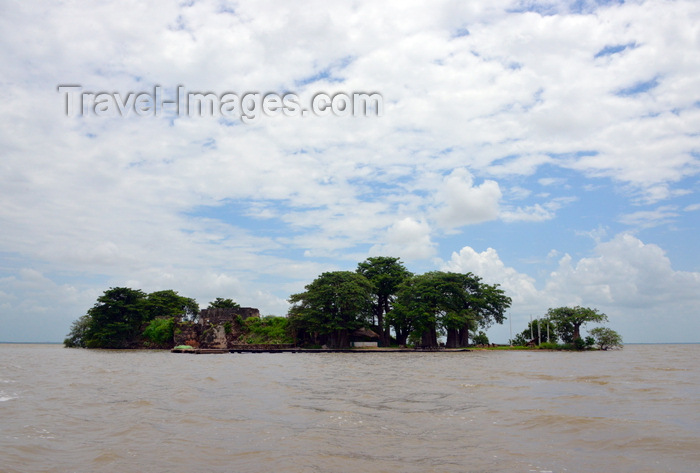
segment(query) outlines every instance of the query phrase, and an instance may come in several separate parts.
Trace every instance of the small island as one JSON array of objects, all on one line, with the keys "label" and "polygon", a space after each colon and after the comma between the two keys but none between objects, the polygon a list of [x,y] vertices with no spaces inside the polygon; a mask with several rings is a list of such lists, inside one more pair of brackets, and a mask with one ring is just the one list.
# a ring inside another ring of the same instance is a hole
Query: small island
[{"label": "small island", "polygon": [[[371,257],[358,265],[357,270],[325,272],[305,287],[305,291],[289,296],[291,306],[286,317],[268,315],[263,317],[257,308],[242,307],[231,299],[218,298],[202,311],[194,299],[181,296],[174,290],[157,291],[149,294],[137,289],[118,287],[107,290],[86,314],[74,322],[64,343],[65,347],[152,349],[169,349],[177,351],[296,350],[365,350],[369,348],[422,351],[460,350],[491,345],[484,331],[494,323],[502,324],[512,301],[498,285],[487,284],[474,274],[436,271],[415,275],[407,270],[398,257]],[[527,329],[510,341],[509,347],[585,350],[596,346],[600,349],[622,347],[621,337],[611,329],[603,327],[594,328],[584,339],[579,330],[589,322],[607,322],[607,316],[594,309],[576,306],[550,309],[544,319],[533,321]]]}]

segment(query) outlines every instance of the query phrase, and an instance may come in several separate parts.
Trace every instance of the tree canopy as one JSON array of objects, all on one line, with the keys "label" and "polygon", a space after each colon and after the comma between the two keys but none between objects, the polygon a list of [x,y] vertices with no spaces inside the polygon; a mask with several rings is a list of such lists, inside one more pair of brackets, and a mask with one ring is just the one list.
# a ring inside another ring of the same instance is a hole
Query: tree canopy
[{"label": "tree canopy", "polygon": [[369,325],[372,315],[372,285],[366,277],[355,272],[346,271],[324,272],[305,288],[305,292],[291,295],[289,301],[292,305],[289,310],[290,324],[294,330],[303,337],[310,337],[315,343],[324,344],[332,348],[346,348],[350,346],[350,334],[361,327]]},{"label": "tree canopy", "polygon": [[388,322],[385,318],[392,308],[400,284],[413,275],[407,270],[398,257],[369,257],[363,262],[359,263],[356,272],[366,277],[372,285],[372,303],[373,315],[376,319],[376,326],[382,345],[388,346],[390,342],[390,328]]},{"label": "tree canopy", "polygon": [[64,344],[69,347],[110,348],[132,348],[141,347],[143,334],[150,322],[156,319],[179,318],[195,318],[199,311],[198,304],[194,299],[182,296],[172,290],[158,291],[148,294],[141,290],[124,287],[115,287],[105,291],[87,313],[74,322]]},{"label": "tree canopy", "polygon": [[601,350],[606,350],[612,348],[621,348],[623,345],[621,336],[617,332],[607,327],[597,327],[589,331],[591,335],[594,338],[595,342]]},{"label": "tree canopy", "polygon": [[447,335],[446,347],[451,348],[469,345],[469,331],[480,327],[485,330],[494,323],[502,323],[505,319],[505,310],[511,305],[511,299],[496,285],[489,285],[481,282],[481,278],[470,273],[465,274],[449,272],[433,271],[409,279],[400,288],[395,309],[391,320],[399,326],[403,334],[407,331],[420,335],[422,346],[437,346],[438,333]]},{"label": "tree canopy", "polygon": [[565,343],[574,343],[581,338],[580,333],[580,328],[591,322],[599,323],[608,321],[607,316],[595,309],[577,306],[575,307],[566,307],[550,308],[547,313],[547,317],[555,324],[558,337],[562,339]]},{"label": "tree canopy", "polygon": [[511,301],[498,286],[483,283],[479,277],[469,273],[465,274],[435,271],[413,276],[396,257],[372,257],[359,264],[355,274],[343,271],[324,273],[306,287],[306,292],[292,295],[289,300],[292,306],[289,311],[290,322],[300,339],[334,347],[345,347],[349,345],[349,334],[361,327],[371,328],[379,333],[384,345],[389,345],[393,327],[396,344],[406,345],[410,336],[426,347],[437,347],[439,335],[447,335],[447,347],[467,346],[469,342],[469,330],[485,329],[494,323],[502,323]]},{"label": "tree canopy", "polygon": [[217,297],[214,301],[210,302],[208,308],[216,308],[233,309],[237,309],[241,306],[230,298],[225,298]]}]

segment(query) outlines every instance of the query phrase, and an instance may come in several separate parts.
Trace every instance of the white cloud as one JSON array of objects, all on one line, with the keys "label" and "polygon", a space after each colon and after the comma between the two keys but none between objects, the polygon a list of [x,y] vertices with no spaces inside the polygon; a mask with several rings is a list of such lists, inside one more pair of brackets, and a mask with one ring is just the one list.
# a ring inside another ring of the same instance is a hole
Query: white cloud
[{"label": "white cloud", "polygon": [[467,169],[454,169],[451,174],[445,177],[437,192],[438,208],[436,212],[436,219],[439,225],[446,228],[460,227],[465,225],[479,223],[497,218],[499,209],[499,204],[502,194],[497,181],[487,180],[477,186],[474,185],[473,178]]},{"label": "white cloud", "polygon": [[[609,316],[611,326],[622,334],[628,342],[671,341],[692,341],[696,339],[694,333],[700,329],[700,321],[697,317],[697,307],[700,302],[700,272],[675,271],[664,251],[656,245],[645,243],[632,235],[623,233],[606,242],[598,243],[591,256],[574,260],[568,253],[559,259],[557,268],[544,278],[542,288],[537,290],[535,279],[506,265],[492,247],[480,253],[469,247],[464,247],[442,266],[443,270],[474,273],[481,276],[488,283],[498,283],[514,301],[508,315],[514,319],[514,334],[522,330],[530,315],[543,316],[550,307],[579,305],[598,308]],[[509,334],[504,327],[494,329],[505,342]],[[551,256],[557,256],[553,249]]]},{"label": "white cloud", "polygon": [[470,272],[481,277],[486,284],[500,284],[508,296],[513,299],[513,307],[519,307],[521,311],[523,307],[531,307],[537,303],[539,297],[534,278],[518,272],[513,267],[508,267],[503,263],[495,249],[491,248],[479,253],[469,246],[463,248],[458,252],[453,252],[450,260],[442,265],[442,270],[463,273]]},{"label": "white cloud", "polygon": [[435,255],[435,245],[432,241],[430,236],[431,232],[430,226],[424,221],[418,221],[410,217],[406,217],[396,222],[386,230],[386,243],[373,246],[368,253],[371,255],[391,255],[400,257],[407,261],[425,259]]}]

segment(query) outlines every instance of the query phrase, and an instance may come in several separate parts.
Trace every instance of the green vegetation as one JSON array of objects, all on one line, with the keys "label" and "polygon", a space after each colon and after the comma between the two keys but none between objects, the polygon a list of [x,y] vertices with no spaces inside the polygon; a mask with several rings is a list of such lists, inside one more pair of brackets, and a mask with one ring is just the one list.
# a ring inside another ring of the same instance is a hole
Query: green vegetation
[{"label": "green vegetation", "polygon": [[298,340],[309,343],[326,345],[332,348],[346,348],[350,346],[350,336],[353,331],[370,324],[372,313],[372,286],[368,279],[360,274],[348,271],[325,272],[305,288],[305,292],[292,295],[288,301],[293,304],[289,311],[290,325]]},{"label": "green vegetation", "polygon": [[611,329],[606,327],[597,327],[589,331],[594,340],[594,343],[598,345],[601,350],[606,350],[612,348],[620,348],[623,346],[622,342],[622,338],[618,333]]},{"label": "green vegetation", "polygon": [[557,334],[562,341],[566,343],[576,343],[576,339],[580,339],[580,328],[591,322],[607,322],[607,316],[594,309],[577,306],[575,307],[566,307],[550,308],[547,313],[547,319],[551,320],[555,325]]},{"label": "green vegetation", "polygon": [[400,258],[388,257],[370,257],[363,262],[359,263],[356,272],[367,278],[371,285],[372,311],[373,318],[372,323],[380,337],[380,344],[387,347],[390,343],[390,330],[389,321],[386,317],[391,310],[399,287],[402,283],[413,276],[404,266]]},{"label": "green vegetation", "polygon": [[[310,347],[348,348],[354,336],[369,339],[378,335],[380,346],[412,345],[430,348],[439,347],[438,337],[446,337],[445,348],[470,347],[470,337],[475,345],[487,346],[490,342],[485,332],[493,323],[502,324],[512,301],[498,285],[485,284],[477,275],[438,271],[415,275],[407,270],[398,257],[372,257],[359,264],[356,271],[325,272],[305,287],[305,291],[289,296],[291,305],[287,317],[238,316],[229,321],[224,310],[223,329],[227,340],[220,340],[220,315],[205,324],[198,323],[199,309],[197,302],[172,290],[157,291],[149,294],[137,289],[119,287],[107,289],[86,314],[74,321],[64,343],[66,347],[109,348],[169,348],[174,341],[197,344],[202,336],[208,344],[219,337],[218,343],[271,344],[279,345],[294,344]],[[602,350],[622,347],[622,337],[610,328],[595,327],[586,338],[581,337],[581,329],[589,323],[607,322],[607,316],[596,309],[577,306],[550,308],[544,318],[533,321],[511,341],[512,345],[557,350],[582,350],[597,347]],[[217,298],[209,304],[209,309],[237,309],[241,306],[231,299]]]},{"label": "green vegetation", "polygon": [[[582,338],[580,332],[581,328],[590,322],[608,322],[607,316],[596,309],[577,306],[569,307],[550,308],[545,318],[535,320],[529,323],[527,328],[522,333],[518,334],[511,340],[511,344],[517,346],[532,346],[542,349],[565,350],[582,350],[591,349],[597,344],[600,349],[604,350],[617,347],[622,348],[622,337],[612,329],[604,327],[597,327],[591,330],[589,336]],[[559,337],[562,341],[561,345],[557,343]],[[549,332],[549,339],[546,338]]]},{"label": "green vegetation", "polygon": [[370,258],[358,266],[357,273],[343,271],[324,273],[305,288],[305,292],[292,295],[289,300],[292,305],[289,311],[290,325],[297,341],[309,345],[325,345],[336,349],[349,347],[351,333],[360,328],[369,328],[378,333],[382,344],[387,347],[392,327],[397,345],[405,345],[410,342],[426,347],[438,347],[438,335],[446,335],[448,348],[468,346],[470,333],[478,327],[484,330],[494,323],[502,323],[511,301],[497,285],[484,284],[479,277],[470,273],[464,274],[436,271],[414,276],[405,269],[398,258]]},{"label": "green vegetation", "polygon": [[267,316],[262,318],[255,317],[251,317],[242,322],[243,335],[240,338],[244,339],[247,344],[290,344],[294,343],[289,330],[289,320],[285,317],[271,316]]},{"label": "green vegetation", "polygon": [[157,345],[163,345],[167,336],[172,342],[172,317],[180,317],[184,319],[194,319],[199,311],[197,303],[193,299],[181,296],[174,290],[159,291],[148,294],[140,290],[123,287],[109,288],[86,313],[72,324],[70,333],[64,341],[65,347],[110,348],[140,348],[147,342]]},{"label": "green vegetation", "polygon": [[208,308],[224,308],[229,309],[227,308],[235,309],[240,308],[240,305],[231,299],[226,299],[218,297],[214,301],[210,302]]},{"label": "green vegetation", "polygon": [[151,321],[143,333],[144,338],[150,341],[154,346],[163,347],[167,347],[172,344],[174,332],[174,320],[170,318],[165,319],[159,318]]}]

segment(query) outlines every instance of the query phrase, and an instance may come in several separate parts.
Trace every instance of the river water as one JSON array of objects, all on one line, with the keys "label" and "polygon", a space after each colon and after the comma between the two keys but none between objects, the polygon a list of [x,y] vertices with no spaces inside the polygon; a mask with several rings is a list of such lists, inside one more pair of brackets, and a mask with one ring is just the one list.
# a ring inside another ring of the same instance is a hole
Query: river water
[{"label": "river water", "polygon": [[568,472],[635,473],[654,472],[695,473],[700,471],[700,345],[629,345],[620,351],[579,353],[522,351],[514,352],[482,351],[455,353],[319,354],[243,354],[197,355],[152,351],[111,351],[66,349],[56,345],[0,345],[0,473],[70,472],[149,473],[232,473],[461,472]]}]

